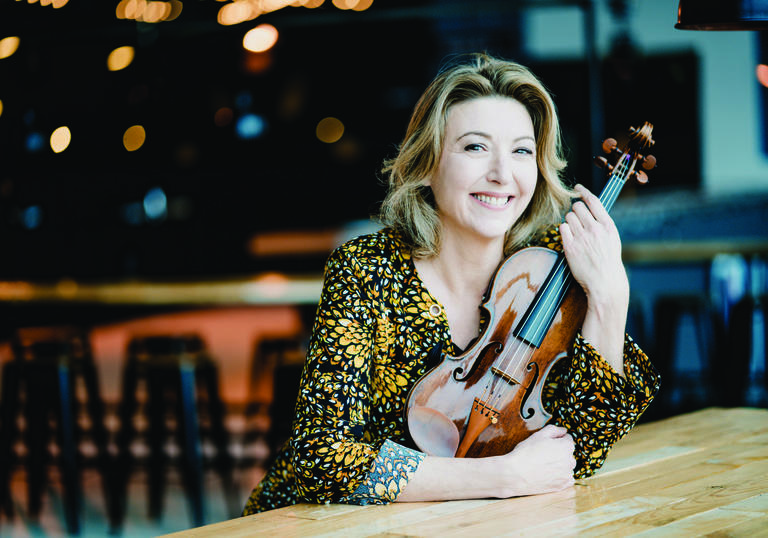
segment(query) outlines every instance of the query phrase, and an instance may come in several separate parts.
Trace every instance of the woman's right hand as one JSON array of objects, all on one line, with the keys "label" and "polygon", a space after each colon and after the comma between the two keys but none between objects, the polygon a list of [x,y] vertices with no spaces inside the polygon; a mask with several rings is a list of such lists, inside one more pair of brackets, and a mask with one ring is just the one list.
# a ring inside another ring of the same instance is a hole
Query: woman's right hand
[{"label": "woman's right hand", "polygon": [[547,425],[521,442],[508,454],[498,456],[497,466],[502,483],[501,497],[508,497],[546,493],[561,490],[573,485],[573,473],[576,463],[574,456],[574,441],[565,428],[552,425]]}]

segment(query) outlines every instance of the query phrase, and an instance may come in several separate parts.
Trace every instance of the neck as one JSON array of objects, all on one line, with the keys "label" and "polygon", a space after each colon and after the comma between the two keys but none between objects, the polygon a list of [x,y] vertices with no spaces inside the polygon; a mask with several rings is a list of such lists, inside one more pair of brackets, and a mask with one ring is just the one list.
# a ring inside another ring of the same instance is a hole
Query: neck
[{"label": "neck", "polygon": [[440,274],[443,281],[450,290],[457,291],[469,289],[477,292],[481,295],[485,292],[491,277],[503,258],[503,242],[498,240],[480,242],[475,239],[463,238],[457,238],[447,234],[443,238],[439,255],[424,261],[433,266],[434,270]]}]

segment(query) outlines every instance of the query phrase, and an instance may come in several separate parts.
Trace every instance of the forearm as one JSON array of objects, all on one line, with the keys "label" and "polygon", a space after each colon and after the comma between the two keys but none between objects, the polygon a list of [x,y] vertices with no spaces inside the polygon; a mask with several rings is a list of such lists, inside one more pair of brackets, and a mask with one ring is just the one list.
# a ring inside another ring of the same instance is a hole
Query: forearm
[{"label": "forearm", "polygon": [[397,500],[406,502],[486,498],[504,498],[557,491],[573,484],[573,470],[576,463],[573,456],[574,442],[566,429],[548,425],[520,443],[508,454],[483,458],[458,458],[426,457],[413,474]]},{"label": "forearm", "polygon": [[494,463],[494,458],[452,458],[427,456],[422,462],[398,498],[398,502],[432,501],[500,497],[507,497],[499,486],[499,470]]},{"label": "forearm", "polygon": [[624,376],[623,352],[625,335],[628,304],[628,287],[625,291],[621,290],[608,299],[588,298],[588,308],[582,328],[582,336],[599,352],[601,356],[619,375]]}]

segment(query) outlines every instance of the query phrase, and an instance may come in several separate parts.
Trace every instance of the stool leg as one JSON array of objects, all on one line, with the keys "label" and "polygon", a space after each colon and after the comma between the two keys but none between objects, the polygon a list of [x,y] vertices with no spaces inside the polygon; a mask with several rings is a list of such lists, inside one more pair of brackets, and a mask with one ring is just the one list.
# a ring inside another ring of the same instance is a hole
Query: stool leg
[{"label": "stool leg", "polygon": [[734,305],[730,315],[728,333],[728,347],[729,367],[722,372],[723,392],[724,405],[731,406],[744,405],[744,398],[748,381],[750,360],[752,348],[752,304],[748,299],[744,299]]},{"label": "stool leg", "polygon": [[210,428],[216,450],[216,467],[219,473],[227,500],[227,506],[231,517],[237,517],[242,511],[241,506],[242,502],[234,485],[233,477],[234,463],[229,451],[229,436],[225,426],[226,412],[219,391],[218,369],[213,365],[200,370],[206,390],[208,403]]},{"label": "stool leg", "polygon": [[670,413],[671,399],[671,395],[677,384],[674,367],[675,335],[677,328],[677,315],[672,306],[664,303],[658,303],[654,310],[654,335],[655,339],[654,354],[654,364],[663,380],[662,387],[657,397],[658,402],[648,410],[653,411],[669,410],[655,418],[662,418]]},{"label": "stool leg", "polygon": [[48,414],[52,406],[51,395],[57,393],[56,382],[51,379],[53,375],[48,368],[42,367],[38,364],[26,363],[24,367],[26,381],[25,385],[26,395],[25,404],[26,428],[26,438],[28,450],[27,467],[28,493],[28,508],[30,515],[33,519],[39,518],[42,506],[42,497],[46,478],[48,459],[47,443],[50,436],[50,429],[48,423]]},{"label": "stool leg", "polygon": [[59,413],[59,435],[61,451],[61,463],[63,483],[66,526],[69,534],[80,534],[80,496],[79,477],[77,459],[77,449],[75,435],[75,420],[74,413],[75,409],[73,391],[73,382],[69,365],[62,362],[58,365],[57,372],[58,377]]},{"label": "stool leg", "polygon": [[137,377],[138,371],[138,366],[135,359],[129,358],[126,363],[123,373],[122,386],[122,398],[119,406],[118,415],[120,424],[117,437],[117,461],[114,472],[115,482],[113,489],[113,530],[116,531],[122,527],[127,507],[127,489],[133,463],[130,447],[131,441],[136,435],[133,419],[138,403],[136,392],[138,387]]},{"label": "stool leg", "polygon": [[203,479],[202,457],[200,446],[200,435],[197,408],[195,377],[195,367],[183,360],[180,366],[180,397],[182,409],[182,444],[186,468],[186,472],[183,473],[187,487],[195,526],[202,526],[204,522]]},{"label": "stool leg", "polygon": [[711,381],[713,377],[711,373],[713,368],[713,354],[716,347],[715,339],[716,337],[716,330],[711,309],[705,305],[698,306],[693,314],[697,342],[702,358],[707,363],[701,366],[703,371],[700,378],[703,385],[704,400],[705,404],[713,405],[716,398]]},{"label": "stool leg", "polygon": [[113,489],[117,486],[115,478],[114,468],[108,446],[109,440],[105,420],[104,404],[99,391],[95,365],[89,357],[83,364],[82,373],[86,388],[88,409],[92,420],[92,433],[98,452],[98,464],[101,474],[101,480],[109,524],[114,531],[119,518],[119,505],[117,500],[119,496]]},{"label": "stool leg", "polygon": [[164,372],[159,371],[154,375],[147,375],[148,397],[147,407],[149,418],[149,492],[149,517],[153,520],[159,520],[162,513],[165,484],[165,463],[166,457],[163,444],[166,437],[165,414],[165,394],[164,389],[165,381],[168,377]]},{"label": "stool leg", "polygon": [[12,476],[12,469],[16,459],[14,455],[13,444],[18,435],[17,417],[20,409],[19,402],[19,385],[21,381],[21,366],[18,361],[14,360],[3,366],[2,383],[2,391],[0,395],[0,408],[2,412],[0,419],[0,459],[3,463],[0,467],[0,507],[10,519],[13,515],[13,505],[10,491],[10,483]]}]

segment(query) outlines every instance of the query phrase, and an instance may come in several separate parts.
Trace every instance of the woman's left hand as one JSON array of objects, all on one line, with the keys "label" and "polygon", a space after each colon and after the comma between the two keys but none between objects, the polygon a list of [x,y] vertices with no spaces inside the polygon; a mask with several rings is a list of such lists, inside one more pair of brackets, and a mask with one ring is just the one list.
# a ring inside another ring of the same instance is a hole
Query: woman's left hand
[{"label": "woman's left hand", "polygon": [[564,252],[573,276],[582,287],[590,300],[601,302],[611,301],[616,299],[623,300],[628,294],[628,281],[621,257],[621,244],[618,231],[612,219],[598,198],[583,186],[577,184],[575,189],[582,199],[573,204],[572,209],[565,217],[565,222],[560,226],[560,230]]},{"label": "woman's left hand", "polygon": [[623,341],[629,298],[629,283],[621,256],[621,241],[615,224],[598,198],[583,186],[577,185],[575,189],[582,199],[574,203],[560,228],[564,253],[574,278],[582,287],[587,297],[588,309],[582,329],[583,335],[619,373],[623,375]]}]

